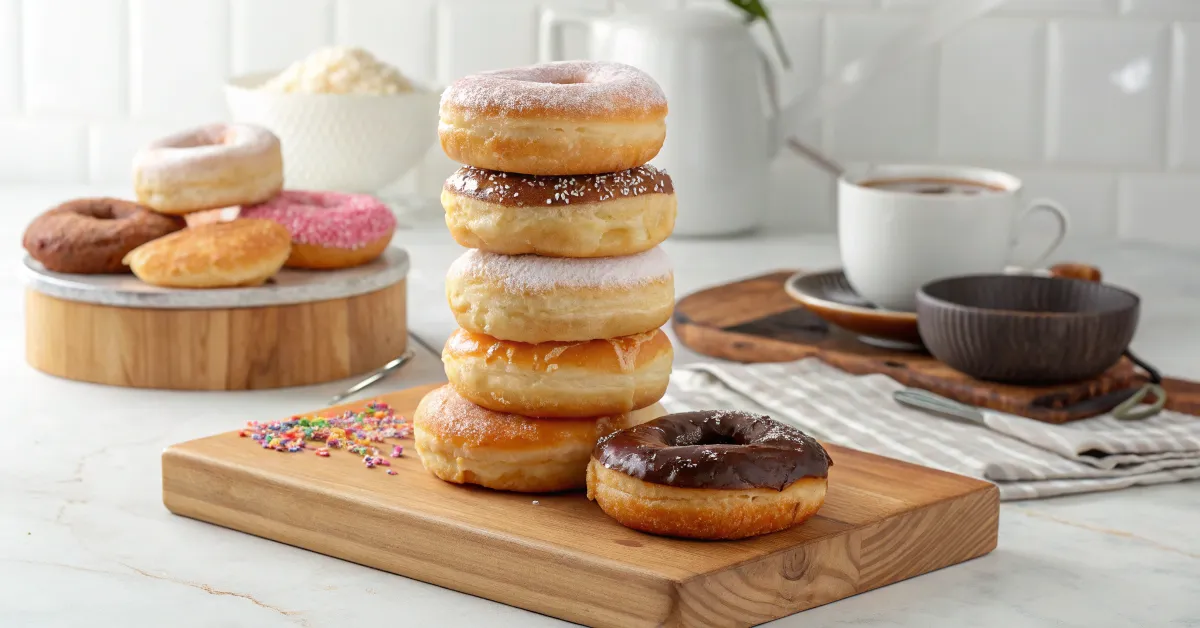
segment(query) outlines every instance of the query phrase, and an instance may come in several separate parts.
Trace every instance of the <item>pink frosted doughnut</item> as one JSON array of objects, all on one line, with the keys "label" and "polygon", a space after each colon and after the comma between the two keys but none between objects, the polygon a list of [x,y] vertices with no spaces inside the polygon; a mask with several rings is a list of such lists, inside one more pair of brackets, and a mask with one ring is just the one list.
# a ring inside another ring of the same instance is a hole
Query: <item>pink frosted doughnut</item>
[{"label": "pink frosted doughnut", "polygon": [[177,133],[151,142],[136,154],[133,165],[135,190],[139,203],[165,214],[185,214],[203,210],[258,203],[273,197],[283,186],[283,170],[280,140],[266,128],[248,124],[212,124]]},{"label": "pink frosted doughnut", "polygon": [[326,269],[351,267],[371,261],[380,255],[390,242],[396,223],[395,217],[387,206],[372,196],[363,194],[285,190],[266,202],[241,208],[238,218],[255,218],[272,220],[285,226],[292,235],[292,253],[285,265],[294,268]]}]

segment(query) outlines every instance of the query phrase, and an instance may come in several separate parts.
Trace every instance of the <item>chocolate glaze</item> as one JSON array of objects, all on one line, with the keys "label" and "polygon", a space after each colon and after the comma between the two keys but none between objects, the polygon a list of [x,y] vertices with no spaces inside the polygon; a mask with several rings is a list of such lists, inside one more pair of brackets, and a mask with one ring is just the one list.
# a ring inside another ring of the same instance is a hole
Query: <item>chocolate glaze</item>
[{"label": "chocolate glaze", "polygon": [[674,194],[672,180],[665,172],[650,165],[645,165],[619,172],[594,175],[540,176],[501,172],[466,166],[462,167],[446,180],[443,188],[451,193],[505,206],[549,207],[602,202],[607,200],[650,194]]},{"label": "chocolate glaze", "polygon": [[605,467],[647,482],[682,488],[734,489],[767,488],[782,490],[797,480],[807,477],[826,477],[833,460],[816,440],[799,430],[762,415],[739,411],[712,410],[673,414],[611,434],[599,440],[591,456]]}]

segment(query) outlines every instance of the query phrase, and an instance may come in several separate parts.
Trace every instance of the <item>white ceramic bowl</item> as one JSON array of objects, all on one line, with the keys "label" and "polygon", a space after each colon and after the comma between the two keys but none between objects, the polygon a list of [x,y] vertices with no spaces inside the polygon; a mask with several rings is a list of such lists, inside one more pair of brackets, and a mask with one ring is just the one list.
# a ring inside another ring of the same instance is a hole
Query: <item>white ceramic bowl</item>
[{"label": "white ceramic bowl", "polygon": [[289,188],[374,193],[399,179],[425,156],[436,139],[440,92],[429,90],[390,95],[281,93],[256,89],[278,73],[268,72],[234,78],[225,86],[226,99],[235,121],[257,124],[273,131],[281,139],[285,173],[285,185]]}]

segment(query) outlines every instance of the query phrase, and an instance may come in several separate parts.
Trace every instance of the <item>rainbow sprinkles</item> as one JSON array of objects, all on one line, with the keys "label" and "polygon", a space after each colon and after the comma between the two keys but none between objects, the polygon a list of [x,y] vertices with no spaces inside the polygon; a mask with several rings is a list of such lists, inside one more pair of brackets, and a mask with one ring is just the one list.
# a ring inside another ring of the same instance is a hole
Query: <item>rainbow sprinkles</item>
[{"label": "rainbow sprinkles", "polygon": [[[264,422],[248,421],[246,427],[238,431],[238,436],[251,438],[264,449],[287,453],[310,451],[321,457],[329,457],[331,449],[341,449],[361,457],[366,468],[381,466],[390,467],[391,463],[381,452],[380,447],[385,445],[387,439],[408,438],[412,437],[412,424],[406,417],[396,415],[393,409],[385,403],[371,401],[360,411],[346,411],[339,415],[325,417],[317,415],[305,416],[293,416],[290,420]],[[393,444],[389,457],[401,457],[404,447]],[[308,443],[323,443],[321,447],[311,448]],[[389,475],[396,475],[389,469]]]}]

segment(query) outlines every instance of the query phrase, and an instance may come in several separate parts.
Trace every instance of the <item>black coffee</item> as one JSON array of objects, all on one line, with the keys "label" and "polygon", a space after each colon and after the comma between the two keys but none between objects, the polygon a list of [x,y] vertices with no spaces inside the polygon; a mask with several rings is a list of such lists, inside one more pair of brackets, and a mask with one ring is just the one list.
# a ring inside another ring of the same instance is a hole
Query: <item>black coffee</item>
[{"label": "black coffee", "polygon": [[918,194],[945,195],[975,195],[1006,191],[1003,186],[976,181],[960,179],[916,178],[903,178],[901,179],[883,179],[867,181],[860,184],[865,187]]}]

